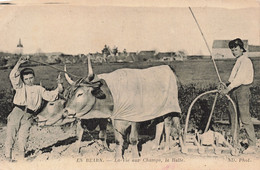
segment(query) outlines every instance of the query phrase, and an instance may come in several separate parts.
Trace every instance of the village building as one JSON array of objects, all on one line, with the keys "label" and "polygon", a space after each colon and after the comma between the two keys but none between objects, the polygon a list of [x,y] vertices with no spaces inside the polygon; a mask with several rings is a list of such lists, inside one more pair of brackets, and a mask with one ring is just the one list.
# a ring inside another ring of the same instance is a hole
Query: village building
[{"label": "village building", "polygon": [[44,54],[48,57],[47,58],[45,62],[49,63],[50,64],[60,63],[61,62],[60,57],[60,55],[63,53],[59,52],[54,52],[50,53],[46,53]]},{"label": "village building", "polygon": [[174,61],[176,56],[176,53],[174,52],[159,52],[157,55],[158,62],[159,61]]},{"label": "village building", "polygon": [[97,52],[95,53],[89,53],[88,55],[92,56],[91,57],[91,61],[94,63],[102,63],[106,62],[106,59],[104,58],[102,53]]},{"label": "village building", "polygon": [[117,57],[117,62],[124,62],[128,54],[125,52],[118,52]]},{"label": "village building", "polygon": [[113,55],[109,55],[106,57],[106,61],[109,63],[115,63],[117,60],[117,56],[112,54]]},{"label": "village building", "polygon": [[182,61],[187,60],[187,54],[184,50],[180,50],[175,53],[175,58],[173,58],[177,61]]},{"label": "village building", "polygon": [[66,64],[70,64],[75,63],[75,59],[73,59],[73,55],[65,54],[62,53],[59,58],[62,62],[62,63]]},{"label": "village building", "polygon": [[137,55],[138,61],[148,61],[149,59],[154,57],[156,53],[155,50],[150,50],[152,51],[140,51]]},{"label": "village building", "polygon": [[135,52],[128,52],[126,58],[125,57],[125,62],[134,63],[132,62],[138,61],[137,58],[137,53]]}]

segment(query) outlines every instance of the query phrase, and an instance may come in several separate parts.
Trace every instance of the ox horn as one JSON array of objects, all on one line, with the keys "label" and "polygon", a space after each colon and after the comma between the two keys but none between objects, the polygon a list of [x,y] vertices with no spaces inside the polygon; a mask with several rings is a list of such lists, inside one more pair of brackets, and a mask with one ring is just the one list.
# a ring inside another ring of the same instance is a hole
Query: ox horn
[{"label": "ox horn", "polygon": [[88,56],[88,72],[87,81],[91,81],[92,80],[94,75],[92,66],[90,58],[90,56]]},{"label": "ox horn", "polygon": [[74,84],[74,82],[69,76],[67,73],[66,65],[64,65],[65,77],[67,81],[70,85]]}]

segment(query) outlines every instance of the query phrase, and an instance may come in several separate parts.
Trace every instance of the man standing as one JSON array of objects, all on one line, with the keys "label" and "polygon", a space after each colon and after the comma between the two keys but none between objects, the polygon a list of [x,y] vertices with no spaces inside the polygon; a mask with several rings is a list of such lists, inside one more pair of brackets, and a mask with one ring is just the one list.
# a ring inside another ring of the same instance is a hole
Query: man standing
[{"label": "man standing", "polygon": [[[244,53],[245,52],[244,45],[241,39],[237,38],[229,42],[229,47],[232,53],[236,58],[236,62],[233,68],[230,76],[228,82],[229,80],[228,86],[221,92],[224,94],[230,93],[232,98],[236,104],[237,108],[237,113],[238,113],[237,117],[241,120],[242,124],[246,131],[246,135],[248,140],[249,147],[242,152],[246,154],[255,153],[256,147],[256,138],[254,128],[249,110],[250,88],[250,86],[253,82],[254,74],[254,70],[253,65],[251,61]],[[231,132],[234,136],[235,126],[235,114],[234,109],[230,107],[231,128]],[[239,131],[239,127],[237,124],[237,131],[236,135],[238,138]]]},{"label": "man standing", "polygon": [[27,141],[29,137],[30,127],[31,129],[34,114],[37,114],[37,111],[40,109],[43,99],[47,101],[54,101],[58,97],[58,93],[64,91],[59,79],[58,82],[58,86],[55,90],[51,91],[47,91],[42,86],[34,84],[35,74],[32,68],[24,68],[20,73],[19,68],[21,64],[27,62],[29,58],[27,57],[21,57],[10,73],[9,77],[12,85],[15,91],[15,95],[13,101],[15,107],[14,107],[12,111],[9,115],[7,119],[7,134],[5,144],[5,156],[8,161],[13,161],[13,156],[12,152],[16,138],[17,138],[17,143],[19,151],[17,159],[24,159],[26,151],[27,145]]}]

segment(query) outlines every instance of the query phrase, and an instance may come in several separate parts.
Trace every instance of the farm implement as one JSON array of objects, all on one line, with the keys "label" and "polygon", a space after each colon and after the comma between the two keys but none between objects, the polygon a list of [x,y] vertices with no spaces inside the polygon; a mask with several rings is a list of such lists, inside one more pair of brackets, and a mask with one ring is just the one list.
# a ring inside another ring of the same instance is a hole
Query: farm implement
[{"label": "farm implement", "polygon": [[[239,154],[239,150],[237,148],[237,128],[238,124],[237,117],[237,111],[236,106],[234,102],[228,94],[221,95],[226,97],[232,105],[235,113],[235,125],[233,138],[224,135],[226,134],[223,130],[221,133],[209,130],[209,128],[218,97],[220,96],[220,92],[225,88],[226,88],[226,84],[222,81],[220,76],[214,59],[208,44],[204,36],[200,27],[192,10],[190,6],[189,9],[194,19],[203,38],[209,52],[217,75],[219,80],[219,84],[218,89],[210,91],[205,92],[196,97],[191,104],[188,110],[185,125],[184,131],[179,140],[181,148],[181,153],[190,153],[194,150],[200,154],[207,153],[212,151],[216,154],[219,154],[227,152],[231,153],[231,155],[235,156]],[[194,132],[188,132],[188,128],[191,111],[194,104],[203,96],[207,95],[209,94],[215,94],[214,100],[212,106],[206,127],[203,133],[195,129]]]},{"label": "farm implement", "polygon": [[[213,90],[211,91],[205,92],[196,97],[191,104],[188,110],[187,116],[186,118],[185,127],[182,135],[179,140],[181,148],[181,152],[186,154],[194,152],[194,151],[200,154],[208,153],[212,153],[213,152],[216,154],[229,153],[234,156],[238,155],[239,151],[236,147],[237,145],[236,140],[237,142],[236,129],[233,136],[233,138],[225,135],[226,134],[223,130],[221,133],[210,130],[209,131],[209,127],[212,117],[216,103],[217,99],[219,95],[219,90]],[[215,94],[215,98],[212,107],[207,123],[206,127],[203,133],[199,132],[196,128],[193,132],[188,132],[189,121],[192,108],[194,105],[199,99],[208,94]],[[237,113],[235,104],[231,98],[227,95],[226,96],[228,99],[232,104],[236,113]],[[235,125],[236,127],[237,125],[237,121]]]}]

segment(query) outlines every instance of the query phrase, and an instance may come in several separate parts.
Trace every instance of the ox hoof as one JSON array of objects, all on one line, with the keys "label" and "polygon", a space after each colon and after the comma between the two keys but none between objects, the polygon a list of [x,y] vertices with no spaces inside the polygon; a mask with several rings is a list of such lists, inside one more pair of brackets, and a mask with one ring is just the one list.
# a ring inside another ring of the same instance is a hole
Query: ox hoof
[{"label": "ox hoof", "polygon": [[215,148],[214,153],[217,155],[221,154],[221,150],[220,149],[216,149]]},{"label": "ox hoof", "polygon": [[107,149],[108,151],[109,147],[106,141],[102,141],[102,143],[103,147]]},{"label": "ox hoof", "polygon": [[113,152],[116,151],[112,149],[108,147],[108,148],[105,149],[109,152]]},{"label": "ox hoof", "polygon": [[155,144],[155,145],[152,146],[152,150],[160,150],[160,146]]},{"label": "ox hoof", "polygon": [[188,149],[186,147],[182,147],[181,150],[182,153],[187,154],[188,153]]},{"label": "ox hoof", "polygon": [[72,152],[76,154],[79,154],[81,151],[81,146],[73,145],[72,146]]},{"label": "ox hoof", "polygon": [[115,157],[115,159],[120,159],[118,160],[123,159],[124,159],[122,149],[121,149],[117,147],[115,150],[116,150]]},{"label": "ox hoof", "polygon": [[73,148],[73,153],[79,154],[81,150],[81,148],[75,148],[74,150]]},{"label": "ox hoof", "polygon": [[118,160],[124,160],[124,158],[122,154],[118,153],[115,154],[115,159]]},{"label": "ox hoof", "polygon": [[238,156],[239,154],[239,150],[237,149],[232,149],[231,151],[231,155],[234,156]]},{"label": "ox hoof", "polygon": [[130,145],[130,149],[132,158],[139,158],[139,152],[137,146],[138,145]]},{"label": "ox hoof", "polygon": [[165,146],[164,149],[164,151],[170,151],[170,146]]},{"label": "ox hoof", "polygon": [[199,154],[203,154],[205,151],[203,147],[199,147],[198,152]]},{"label": "ox hoof", "polygon": [[139,155],[139,153],[133,152],[132,152],[132,156],[131,154],[133,160],[134,159],[141,157]]}]

